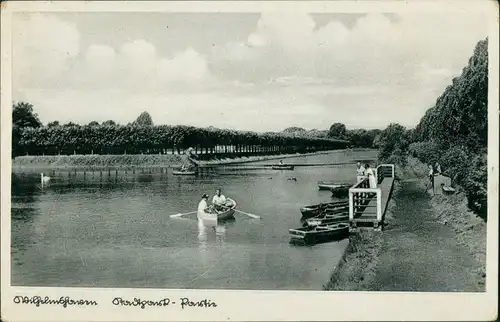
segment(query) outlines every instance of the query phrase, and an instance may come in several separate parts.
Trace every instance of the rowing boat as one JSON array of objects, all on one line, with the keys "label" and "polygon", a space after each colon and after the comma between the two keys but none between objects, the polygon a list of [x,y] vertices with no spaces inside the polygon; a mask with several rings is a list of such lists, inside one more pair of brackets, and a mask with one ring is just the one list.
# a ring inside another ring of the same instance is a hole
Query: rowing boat
[{"label": "rowing boat", "polygon": [[349,192],[350,186],[339,186],[341,187],[332,188],[331,190],[333,198],[334,197],[343,197],[347,196]]},{"label": "rowing boat", "polygon": [[307,219],[306,219],[305,223],[308,227],[309,226],[328,225],[338,223],[347,223],[349,220],[349,215],[348,211],[342,211],[344,212],[333,214],[327,214],[323,216],[319,216]]},{"label": "rowing boat", "polygon": [[348,183],[338,183],[330,182],[318,181],[317,185],[318,185],[319,190],[331,190],[336,188],[345,187],[349,187],[352,185]]},{"label": "rowing boat", "polygon": [[276,165],[271,167],[273,168],[271,169],[276,170],[294,170],[294,166],[290,165]]},{"label": "rowing boat", "polygon": [[313,244],[335,240],[341,239],[345,237],[349,234],[349,225],[346,223],[335,223],[337,224],[311,226],[303,227],[295,229],[289,229],[289,233],[291,238],[291,242],[299,241],[308,244]]},{"label": "rowing boat", "polygon": [[337,209],[341,209],[345,208],[349,206],[349,202],[347,201],[337,201],[339,202],[322,203],[314,205],[310,205],[301,207],[300,210],[301,213],[304,218],[310,218],[318,215],[326,210],[331,211],[329,212],[334,211]]},{"label": "rowing boat", "polygon": [[197,215],[199,220],[202,220],[205,225],[211,226],[220,222],[228,220],[234,218],[234,215],[237,204],[233,199],[227,198],[226,204],[227,210],[220,212],[216,211],[211,207],[207,208],[204,212],[198,211]]},{"label": "rowing boat", "polygon": [[226,211],[218,213],[217,216],[218,220],[221,221],[233,218],[237,204],[236,203],[233,199],[228,198],[225,200],[227,200],[225,205],[228,209]]}]

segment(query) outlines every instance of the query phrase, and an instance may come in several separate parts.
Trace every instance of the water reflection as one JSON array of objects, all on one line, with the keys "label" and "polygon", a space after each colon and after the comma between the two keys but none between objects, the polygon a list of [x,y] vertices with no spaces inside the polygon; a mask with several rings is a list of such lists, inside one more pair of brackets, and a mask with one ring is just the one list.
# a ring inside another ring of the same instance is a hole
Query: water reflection
[{"label": "water reflection", "polygon": [[215,227],[216,239],[216,243],[220,245],[224,244],[226,235],[226,225],[218,225]]},{"label": "water reflection", "polygon": [[199,219],[198,220],[198,239],[201,251],[202,250],[206,250],[207,242],[207,235],[206,228],[207,228],[204,223],[203,220]]}]

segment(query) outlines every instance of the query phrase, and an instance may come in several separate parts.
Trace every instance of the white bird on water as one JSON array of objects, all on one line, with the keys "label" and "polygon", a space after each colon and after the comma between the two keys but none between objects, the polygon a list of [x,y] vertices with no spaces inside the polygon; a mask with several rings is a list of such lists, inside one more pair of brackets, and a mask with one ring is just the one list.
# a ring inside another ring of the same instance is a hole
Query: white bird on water
[{"label": "white bird on water", "polygon": [[43,172],[42,174],[41,172],[41,182],[42,184],[45,183],[49,182],[51,178],[52,177],[44,176]]}]

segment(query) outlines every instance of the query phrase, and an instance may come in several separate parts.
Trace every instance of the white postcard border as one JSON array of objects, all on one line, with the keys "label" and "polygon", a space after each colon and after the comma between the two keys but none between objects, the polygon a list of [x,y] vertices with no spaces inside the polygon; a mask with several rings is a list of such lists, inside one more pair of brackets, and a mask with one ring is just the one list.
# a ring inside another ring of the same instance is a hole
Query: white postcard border
[{"label": "white postcard border", "polygon": [[[441,1],[412,3],[388,1],[313,1],[309,2],[289,1],[267,2],[258,1],[212,2],[207,1],[167,2],[132,1],[124,2],[2,2],[1,36],[1,54],[2,60],[1,81],[1,175],[2,270],[1,315],[7,321],[75,321],[79,320],[114,321],[177,321],[181,320],[200,321],[236,320],[255,321],[281,320],[285,321],[312,320],[322,321],[343,320],[359,321],[364,320],[495,320],[497,311],[498,247],[498,135],[499,112],[498,107],[498,58],[498,9],[495,1]],[[315,12],[376,12],[433,11],[443,14],[449,10],[466,12],[471,10],[489,13],[490,32],[489,41],[489,108],[488,179],[487,275],[486,280],[487,289],[485,293],[348,292],[300,291],[262,291],[129,289],[17,287],[10,287],[10,216],[11,136],[11,17],[14,12],[122,11],[135,12],[171,11],[194,12],[255,12],[284,10]],[[187,307],[183,309],[177,304],[164,307],[126,307],[112,304],[116,297],[132,300],[136,297],[141,299],[158,301],[166,297],[179,304],[183,296],[194,301],[206,299],[218,306],[209,308]],[[47,296],[54,300],[64,296],[74,300],[98,301],[98,306],[81,307],[77,306],[31,305],[15,305],[16,296]]]}]

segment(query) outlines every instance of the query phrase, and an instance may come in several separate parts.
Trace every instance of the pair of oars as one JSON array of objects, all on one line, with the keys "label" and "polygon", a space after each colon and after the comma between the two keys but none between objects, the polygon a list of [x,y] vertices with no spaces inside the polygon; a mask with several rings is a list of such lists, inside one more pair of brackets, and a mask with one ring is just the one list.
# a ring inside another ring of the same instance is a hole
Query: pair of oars
[{"label": "pair of oars", "polygon": [[[194,214],[192,213],[197,213],[197,211],[194,211],[186,213],[181,213],[170,215],[171,218],[177,218],[181,217],[185,215]],[[260,219],[261,217],[254,214],[249,213],[241,211],[237,209],[234,210],[240,213],[244,214],[252,218],[256,219]]]}]

